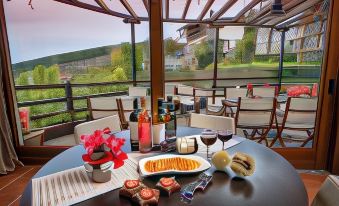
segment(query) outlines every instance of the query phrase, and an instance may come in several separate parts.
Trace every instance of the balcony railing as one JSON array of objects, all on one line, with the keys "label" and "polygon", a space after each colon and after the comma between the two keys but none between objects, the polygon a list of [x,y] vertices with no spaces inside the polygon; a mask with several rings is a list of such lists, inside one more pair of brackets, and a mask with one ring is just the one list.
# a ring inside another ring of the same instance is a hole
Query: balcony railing
[{"label": "balcony railing", "polygon": [[[45,118],[54,116],[65,113],[69,113],[72,118],[72,122],[75,121],[74,113],[88,111],[88,107],[76,108],[74,106],[74,100],[84,100],[90,97],[96,97],[115,96],[128,95],[128,91],[118,91],[103,93],[74,96],[73,91],[74,88],[87,87],[107,86],[114,85],[122,85],[145,84],[149,84],[149,81],[123,81],[92,83],[72,83],[68,81],[62,84],[38,85],[33,85],[15,86],[16,91],[32,90],[49,89],[64,89],[65,93],[64,97],[46,99],[27,101],[18,102],[18,107],[22,107],[33,106],[51,103],[58,103],[62,102],[66,103],[65,109],[58,111],[54,111],[41,114],[36,114],[30,117],[31,120],[37,120]],[[251,77],[249,78],[218,78],[217,81],[242,80],[249,82],[255,80],[261,81],[270,80],[276,80],[279,78],[269,77]],[[204,78],[202,79],[188,79],[170,80],[166,80],[167,83],[171,83],[198,82],[213,81],[213,78]],[[296,83],[283,83],[283,85],[292,85],[303,84],[310,85],[313,83]],[[216,86],[220,89],[224,88],[235,87],[234,86]],[[278,85],[278,83],[269,83],[272,85]],[[241,87],[246,87],[245,83],[244,85],[237,85]],[[252,85],[263,85],[263,83],[254,84]]]}]

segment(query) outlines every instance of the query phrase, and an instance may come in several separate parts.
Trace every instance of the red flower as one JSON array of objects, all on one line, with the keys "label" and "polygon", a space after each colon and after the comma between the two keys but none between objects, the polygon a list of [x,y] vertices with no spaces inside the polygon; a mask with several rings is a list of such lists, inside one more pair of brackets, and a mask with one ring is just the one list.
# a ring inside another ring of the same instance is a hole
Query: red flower
[{"label": "red flower", "polygon": [[253,85],[250,83],[247,84],[247,89],[250,89],[248,90],[253,89]]},{"label": "red flower", "polygon": [[[97,149],[104,145],[111,149],[112,156],[112,160],[114,163],[114,169],[116,169],[124,165],[124,160],[128,158],[126,154],[121,149],[125,142],[125,139],[121,138],[118,138],[113,135],[111,135],[106,139],[102,136],[106,135],[106,136],[111,133],[110,129],[108,128],[103,129],[105,130],[97,130],[91,135],[81,135],[80,139],[84,144],[85,150],[86,148],[87,153],[86,157],[90,157],[91,154]],[[84,159],[84,155],[82,160],[87,161]]]},{"label": "red flower", "polygon": [[92,135],[81,135],[80,139],[84,144],[84,146],[88,154],[91,155],[95,149],[97,149],[102,146],[101,145],[105,144],[106,140],[103,137],[104,132],[100,130],[96,130]]},{"label": "red flower", "polygon": [[124,145],[125,141],[126,140],[122,138],[118,138],[113,135],[111,135],[106,141],[106,146],[110,148],[112,153],[113,153],[114,159],[113,158],[114,165],[114,169],[118,168],[124,164],[123,160],[127,159],[128,158],[126,154],[127,153],[125,153],[121,151],[121,147]]}]

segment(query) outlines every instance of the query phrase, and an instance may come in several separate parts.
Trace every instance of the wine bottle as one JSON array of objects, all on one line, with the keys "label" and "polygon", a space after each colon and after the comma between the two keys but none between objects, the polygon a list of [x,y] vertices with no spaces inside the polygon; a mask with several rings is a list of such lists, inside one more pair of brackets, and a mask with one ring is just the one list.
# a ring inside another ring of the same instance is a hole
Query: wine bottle
[{"label": "wine bottle", "polygon": [[141,97],[140,102],[141,100],[141,106],[142,108],[140,114],[139,112],[138,121],[138,131],[139,147],[139,151],[142,153],[146,153],[152,150],[152,123],[151,118],[147,110],[146,109],[146,101],[144,97]]},{"label": "wine bottle", "polygon": [[138,118],[140,111],[140,110],[138,107],[138,98],[135,98],[133,101],[133,113],[132,111],[129,117],[130,138],[131,142],[131,147],[132,151],[137,151],[139,148],[138,128]]},{"label": "wine bottle", "polygon": [[138,117],[140,110],[139,112],[138,105],[138,100],[136,97],[133,101],[133,113],[132,111],[129,117],[129,121],[132,122],[138,122]]},{"label": "wine bottle", "polygon": [[171,101],[173,100],[172,96],[168,96],[167,98],[166,109],[166,117],[165,134],[165,138],[168,138],[176,136],[176,121],[175,106],[173,102]]}]

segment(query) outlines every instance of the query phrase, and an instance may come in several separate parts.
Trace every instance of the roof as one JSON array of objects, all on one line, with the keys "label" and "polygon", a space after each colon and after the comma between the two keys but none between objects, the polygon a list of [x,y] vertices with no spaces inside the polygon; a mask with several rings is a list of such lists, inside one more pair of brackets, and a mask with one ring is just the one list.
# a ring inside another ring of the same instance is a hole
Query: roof
[{"label": "roof", "polygon": [[[316,6],[325,4],[328,6],[328,0],[200,0],[196,1],[188,0],[164,0],[163,9],[163,22],[172,22],[192,24],[208,24],[211,26],[255,26],[275,28],[282,27],[289,27],[297,22],[303,21],[308,18],[311,20],[314,15],[320,14],[323,6]],[[119,0],[114,1],[102,0],[94,0],[90,4],[88,0],[53,0],[58,2],[101,13],[121,18],[127,23],[138,23],[141,21],[148,21],[148,0]],[[272,2],[279,2],[281,1],[283,12],[272,10]]]}]

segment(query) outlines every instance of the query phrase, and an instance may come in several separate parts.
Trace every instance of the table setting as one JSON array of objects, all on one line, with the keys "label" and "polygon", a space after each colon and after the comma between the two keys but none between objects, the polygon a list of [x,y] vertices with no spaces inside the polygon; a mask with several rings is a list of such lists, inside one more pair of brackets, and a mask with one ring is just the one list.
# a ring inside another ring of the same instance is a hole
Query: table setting
[{"label": "table setting", "polygon": [[[159,119],[159,123],[165,126],[154,129],[143,99],[141,97],[141,108],[130,114],[136,122],[134,130],[125,130],[113,133],[107,128],[95,131],[91,134],[83,134],[80,138],[81,144],[73,147],[56,156],[45,165],[41,169],[32,179],[24,191],[20,205],[39,205],[43,206],[56,205],[132,205],[225,205],[226,200],[228,205],[284,205],[294,203],[298,205],[308,205],[307,194],[300,178],[293,167],[284,159],[273,151],[261,145],[234,134],[232,129],[216,130],[177,126],[175,122],[175,108],[170,101],[159,100]],[[277,186],[273,185],[272,181],[276,182]],[[272,196],[266,195],[272,192]]]}]

